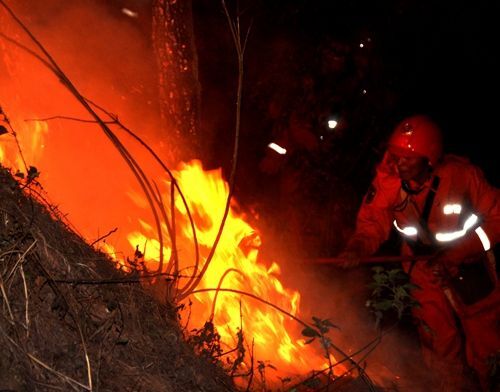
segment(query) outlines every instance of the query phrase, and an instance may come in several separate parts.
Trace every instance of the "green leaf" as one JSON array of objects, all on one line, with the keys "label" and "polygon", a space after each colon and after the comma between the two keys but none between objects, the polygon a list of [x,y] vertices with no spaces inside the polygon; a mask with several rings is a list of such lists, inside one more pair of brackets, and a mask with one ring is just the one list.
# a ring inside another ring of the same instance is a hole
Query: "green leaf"
[{"label": "green leaf", "polygon": [[401,271],[400,269],[393,269],[388,271],[387,270],[387,275],[389,279],[393,280]]},{"label": "green leaf", "polygon": [[319,337],[321,336],[316,330],[311,327],[308,326],[302,330],[302,335],[308,337]]},{"label": "green leaf", "polygon": [[392,306],[393,308],[393,301],[391,300],[383,300],[379,302],[375,304],[374,303],[374,308],[378,310],[384,311],[389,310]]},{"label": "green leaf", "polygon": [[323,324],[329,327],[333,328],[340,329],[340,327],[332,323],[329,319],[325,319],[324,321],[323,319]]},{"label": "green leaf", "polygon": [[379,274],[377,274],[373,276],[375,283],[380,284],[386,283],[387,279],[385,275]]},{"label": "green leaf", "polygon": [[407,283],[402,286],[402,287],[407,290],[412,290],[419,289],[421,288],[417,285],[411,283]]}]

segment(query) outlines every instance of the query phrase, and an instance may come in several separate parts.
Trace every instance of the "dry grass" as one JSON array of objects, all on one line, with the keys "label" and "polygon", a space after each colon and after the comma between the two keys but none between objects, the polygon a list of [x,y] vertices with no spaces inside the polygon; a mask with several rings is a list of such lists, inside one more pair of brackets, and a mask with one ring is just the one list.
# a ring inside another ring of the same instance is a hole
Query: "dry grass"
[{"label": "dry grass", "polygon": [[[7,170],[0,169],[0,330],[0,390],[31,391],[225,391],[234,389],[228,376],[218,367],[195,355],[185,341],[172,305],[159,303],[148,294],[148,287],[129,278],[133,277],[115,269],[106,255],[95,251],[58,218],[56,211],[30,197],[30,187],[22,189]],[[117,279],[123,279],[124,283],[108,283]],[[63,281],[88,282],[71,284]]]}]

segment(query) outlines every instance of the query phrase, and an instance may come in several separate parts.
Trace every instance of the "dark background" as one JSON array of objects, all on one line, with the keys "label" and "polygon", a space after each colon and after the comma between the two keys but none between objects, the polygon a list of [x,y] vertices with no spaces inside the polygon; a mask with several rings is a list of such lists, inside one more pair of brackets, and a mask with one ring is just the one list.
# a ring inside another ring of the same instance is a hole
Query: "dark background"
[{"label": "dark background", "polygon": [[[496,185],[500,183],[495,156],[496,146],[493,140],[498,129],[496,93],[499,87],[499,61],[495,55],[499,35],[496,25],[499,15],[498,2],[486,2],[393,0],[380,2],[362,0],[326,1],[239,1],[242,32],[252,23],[245,60],[245,72],[243,130],[242,157],[259,157],[269,137],[269,125],[264,108],[270,89],[285,89],[304,68],[314,75],[314,64],[318,56],[317,49],[330,39],[349,44],[353,52],[361,40],[370,37],[372,42],[365,54],[367,61],[376,63],[380,69],[372,70],[371,81],[377,83],[377,90],[387,89],[395,97],[391,106],[374,110],[372,114],[379,119],[379,127],[373,131],[382,133],[379,128],[391,130],[396,120],[407,114],[423,111],[433,116],[444,128],[447,151],[466,155],[483,167],[489,179]],[[234,107],[234,83],[236,76],[235,56],[222,8],[218,1],[195,0],[194,5],[196,38],[200,59],[200,67],[204,96],[204,125],[227,129],[232,120],[230,109]],[[216,151],[216,156],[227,158],[228,142],[223,142],[225,149]],[[283,55],[285,44],[296,52],[287,57]],[[228,2],[231,12],[236,12],[236,3]],[[226,138],[226,131],[221,131],[218,142]],[[278,79],[282,86],[276,86]]]},{"label": "dark background", "polygon": [[[232,16],[239,14],[243,35],[251,25],[245,57],[241,139],[236,186],[236,199],[248,208],[256,208],[259,215],[269,217],[268,223],[278,234],[288,228],[290,233],[277,241],[313,256],[330,256],[338,253],[352,230],[357,209],[373,175],[373,170],[384,149],[384,144],[396,123],[407,115],[422,113],[430,115],[441,125],[445,138],[445,151],[465,156],[481,167],[492,184],[499,186],[496,137],[498,120],[499,61],[495,53],[499,36],[496,22],[500,16],[498,2],[487,2],[394,0],[379,2],[365,0],[323,1],[300,0],[280,1],[227,1]],[[218,1],[198,0],[193,2],[195,35],[199,58],[202,93],[202,127],[216,138],[204,144],[211,152],[205,163],[214,167],[223,167],[228,177],[232,155],[237,70],[236,55],[222,7]],[[347,125],[335,135],[318,157],[307,152],[288,158],[288,169],[299,173],[296,186],[286,187],[285,168],[278,174],[270,175],[259,170],[259,165],[266,155],[266,145],[276,138],[276,130],[285,128],[292,113],[298,113],[312,124],[316,136],[323,135],[318,125],[328,111],[342,114]],[[313,97],[306,100],[299,81],[308,76],[315,84]],[[344,70],[336,75],[323,69],[324,65],[338,60],[339,55],[344,62]],[[280,116],[271,116],[269,105],[278,102]]]},{"label": "dark background", "polygon": [[[354,223],[356,210],[371,180],[375,166],[384,150],[384,143],[398,121],[411,114],[424,113],[432,116],[444,130],[445,151],[466,156],[481,167],[492,184],[500,187],[500,176],[497,171],[498,91],[500,87],[498,45],[499,2],[482,0],[473,2],[443,0],[439,1],[402,0],[371,1],[367,0],[226,0],[232,16],[239,15],[242,35],[250,28],[244,59],[243,101],[235,198],[247,210],[254,210],[279,231],[284,221],[289,227],[295,218],[299,233],[311,249],[321,249],[320,255],[330,255],[338,252]],[[201,157],[205,168],[221,168],[228,179],[233,155],[237,70],[236,52],[220,0],[193,0],[193,21],[202,90],[201,129],[203,152]],[[286,132],[294,114],[310,125],[315,138],[328,137],[319,153],[298,149],[279,170],[271,174],[261,170],[262,161],[266,159],[267,144]],[[130,21],[139,25],[147,38],[151,35],[151,0],[115,0],[122,6],[141,10],[139,19]],[[340,114],[343,126],[326,135],[323,122],[329,114]],[[315,240],[333,227],[338,229],[319,242]],[[307,79],[315,86],[309,92],[304,86]],[[295,240],[281,239],[275,242],[290,244]],[[285,183],[291,179],[296,181],[295,187]],[[339,62],[343,64],[341,71],[334,71]]]}]

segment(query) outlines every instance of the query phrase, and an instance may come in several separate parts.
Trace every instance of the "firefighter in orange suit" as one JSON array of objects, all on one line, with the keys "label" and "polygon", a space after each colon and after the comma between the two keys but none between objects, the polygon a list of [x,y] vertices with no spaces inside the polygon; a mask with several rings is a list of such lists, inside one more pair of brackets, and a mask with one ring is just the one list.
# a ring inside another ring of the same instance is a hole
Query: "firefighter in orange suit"
[{"label": "firefighter in orange suit", "polygon": [[[358,212],[355,231],[341,255],[347,260],[343,267],[355,267],[361,258],[375,253],[394,227],[403,237],[401,253],[409,258],[403,263],[403,269],[409,274],[411,282],[420,287],[411,293],[421,306],[412,311],[418,327],[424,361],[428,366],[436,371],[442,383],[441,390],[462,391],[466,382],[463,373],[466,363],[475,371],[482,389],[487,392],[492,389],[491,364],[500,357],[500,286],[498,282],[494,248],[500,238],[500,207],[499,190],[488,183],[480,169],[462,157],[442,154],[442,135],[436,123],[426,115],[415,115],[405,119],[398,124],[388,142],[388,148]],[[430,256],[428,260],[413,260],[412,255]]]}]

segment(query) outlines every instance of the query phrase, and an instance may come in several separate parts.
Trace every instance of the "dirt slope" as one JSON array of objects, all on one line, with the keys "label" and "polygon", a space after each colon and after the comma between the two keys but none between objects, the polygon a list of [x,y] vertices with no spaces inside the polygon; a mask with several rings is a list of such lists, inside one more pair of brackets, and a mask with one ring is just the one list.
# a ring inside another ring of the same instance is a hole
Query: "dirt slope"
[{"label": "dirt slope", "polygon": [[0,168],[0,348],[0,390],[5,391],[140,391],[230,391],[234,389],[229,378],[219,367],[196,355],[186,343],[174,311],[171,307],[159,303],[152,298],[134,275],[127,275],[115,269],[105,255],[95,251],[42,204],[36,194],[39,189],[35,184],[23,190],[7,170]]}]

